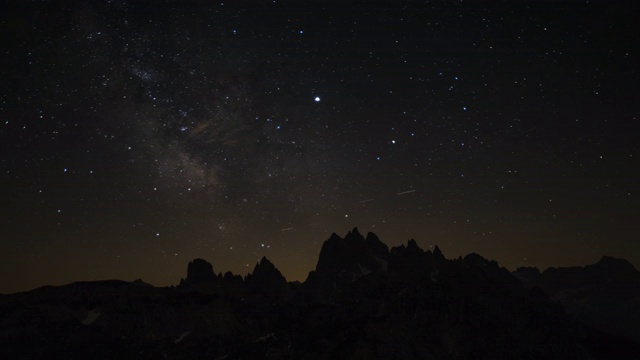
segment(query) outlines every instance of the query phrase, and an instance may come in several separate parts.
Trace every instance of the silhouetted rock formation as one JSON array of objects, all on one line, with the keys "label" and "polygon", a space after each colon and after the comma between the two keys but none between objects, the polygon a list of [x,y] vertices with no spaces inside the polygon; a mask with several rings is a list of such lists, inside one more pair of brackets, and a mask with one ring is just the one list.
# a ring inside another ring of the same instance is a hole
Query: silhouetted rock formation
[{"label": "silhouetted rock formation", "polygon": [[390,250],[389,261],[389,270],[395,272],[403,273],[424,272],[429,272],[435,278],[438,271],[444,264],[446,260],[438,246],[436,245],[433,253],[428,250],[426,252],[419,247],[414,239],[408,241],[407,246],[401,245]]},{"label": "silhouetted rock formation", "polygon": [[369,233],[365,239],[355,227],[344,239],[333,233],[329,239],[323,244],[315,270],[310,272],[305,283],[306,287],[313,295],[314,299],[321,302],[332,301],[348,286],[360,277],[376,272],[386,271],[388,267],[389,250],[386,244],[382,243],[375,234]]},{"label": "silhouetted rock formation", "polygon": [[244,280],[241,275],[236,275],[229,271],[227,272],[226,272],[222,278],[223,281],[229,286],[243,286],[244,284]]},{"label": "silhouetted rock formation", "polygon": [[152,285],[145,282],[141,279],[135,279],[131,284],[138,286],[149,287],[153,287]]},{"label": "silhouetted rock formation", "polygon": [[437,246],[433,252],[422,250],[414,240],[390,250],[372,233],[364,237],[355,229],[342,238],[334,234],[323,245],[316,268],[304,284],[289,283],[268,259],[262,258],[246,278],[230,273],[215,275],[210,263],[199,258],[189,263],[186,277],[179,287],[161,288],[146,286],[141,282],[108,281],[75,283],[59,287],[45,287],[24,293],[0,296],[0,358],[121,358],[332,359],[517,359],[585,359],[636,358],[640,350],[638,343],[584,326],[569,316],[562,306],[532,284],[537,283],[570,308],[575,304],[622,309],[632,315],[633,296],[639,292],[637,271],[625,261],[605,257],[597,264],[581,268],[550,269],[542,273],[533,268],[519,270],[514,274],[476,253],[448,261]]},{"label": "silhouetted rock formation", "polygon": [[197,286],[202,284],[211,283],[217,279],[211,264],[205,260],[201,259],[195,259],[188,264],[187,273],[187,278],[181,281],[180,286]]},{"label": "silhouetted rock formation", "polygon": [[541,289],[553,299],[562,303],[568,313],[587,324],[607,331],[617,335],[623,335],[640,342],[640,274],[631,263],[625,260],[604,256],[598,263],[581,267],[550,268],[541,273],[537,268],[519,268],[513,274],[530,288],[536,287]]},{"label": "silhouetted rock formation", "polygon": [[423,250],[419,248],[415,240],[412,239],[408,241],[407,246],[402,245],[397,247],[391,248],[389,258],[389,271],[410,272],[421,271],[427,268],[428,258]]},{"label": "silhouetted rock formation", "polygon": [[437,245],[436,245],[434,249],[433,256],[436,262],[437,261],[441,261],[445,260],[445,258],[443,254]]},{"label": "silhouetted rock formation", "polygon": [[270,298],[279,298],[285,295],[287,287],[287,283],[285,278],[275,266],[264,256],[259,263],[257,263],[252,273],[248,275],[245,281],[250,289],[254,292]]}]

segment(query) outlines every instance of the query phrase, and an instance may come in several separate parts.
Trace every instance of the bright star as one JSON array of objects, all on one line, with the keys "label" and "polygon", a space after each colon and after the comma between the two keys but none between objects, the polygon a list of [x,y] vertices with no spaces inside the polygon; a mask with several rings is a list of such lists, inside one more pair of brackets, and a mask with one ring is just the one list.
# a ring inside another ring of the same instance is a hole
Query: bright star
[{"label": "bright star", "polygon": [[314,100],[316,102],[320,102],[321,100],[321,98],[319,97],[315,97]]}]

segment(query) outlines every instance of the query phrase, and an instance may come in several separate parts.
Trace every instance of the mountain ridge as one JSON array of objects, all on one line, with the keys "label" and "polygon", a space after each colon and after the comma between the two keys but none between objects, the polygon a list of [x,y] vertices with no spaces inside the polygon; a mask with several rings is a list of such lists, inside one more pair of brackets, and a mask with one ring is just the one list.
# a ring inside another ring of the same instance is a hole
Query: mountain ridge
[{"label": "mountain ridge", "polygon": [[[57,287],[43,287],[27,292],[0,296],[0,340],[0,356],[4,358],[22,357],[43,358],[50,354],[68,358],[99,358],[94,349],[115,350],[104,354],[143,358],[306,358],[310,359],[345,358],[451,359],[476,358],[631,358],[640,351],[640,344],[632,339],[639,323],[621,322],[622,326],[611,326],[622,315],[615,312],[617,308],[631,309],[637,302],[635,285],[628,292],[624,287],[640,278],[636,269],[623,259],[603,257],[598,263],[580,268],[521,269],[511,272],[497,263],[474,253],[455,259],[446,259],[439,247],[425,251],[412,238],[405,244],[390,248],[371,232],[364,236],[355,228],[342,237],[334,233],[324,242],[315,268],[303,283],[288,282],[272,262],[264,256],[245,277],[228,272],[215,274],[212,264],[201,258],[188,263],[186,277],[175,287],[153,287],[140,280],[128,282],[118,280],[79,282]],[[606,314],[590,311],[597,305],[612,309]]]}]

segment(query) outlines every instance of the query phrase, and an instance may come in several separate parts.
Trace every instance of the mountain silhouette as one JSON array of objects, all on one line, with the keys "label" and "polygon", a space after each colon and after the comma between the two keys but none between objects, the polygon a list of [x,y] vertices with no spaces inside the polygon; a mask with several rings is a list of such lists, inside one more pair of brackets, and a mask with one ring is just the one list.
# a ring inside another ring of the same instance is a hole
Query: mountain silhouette
[{"label": "mountain silhouette", "polygon": [[362,276],[377,272],[386,271],[388,266],[389,251],[387,245],[381,242],[375,234],[369,233],[366,238],[355,228],[343,238],[334,233],[330,237],[322,246],[315,271],[310,271],[304,287],[311,292],[314,299],[322,302],[333,301],[348,286]]},{"label": "mountain silhouette", "polygon": [[639,322],[623,321],[619,327],[611,327],[618,313],[624,311],[632,320],[640,289],[639,272],[625,260],[606,257],[596,264],[584,267],[539,269],[522,267],[513,273],[478,254],[447,260],[438,247],[425,251],[412,239],[406,244],[389,249],[373,232],[363,236],[356,228],[343,237],[333,234],[323,244],[316,266],[304,283],[288,282],[272,262],[264,256],[245,278],[229,273],[215,275],[212,264],[201,258],[188,263],[186,276],[177,287],[153,287],[140,280],[129,282],[115,280],[74,283],[58,287],[48,286],[27,292],[0,296],[0,358],[51,359],[163,358],[174,359],[489,359],[604,359],[637,358],[640,346],[629,334],[640,334]]},{"label": "mountain silhouette", "polygon": [[203,259],[195,259],[189,263],[187,269],[187,277],[180,282],[180,286],[198,286],[204,284],[210,283],[216,280],[216,276],[213,270],[212,264]]},{"label": "mountain silhouette", "polygon": [[276,299],[284,297],[287,291],[287,283],[285,278],[277,268],[264,256],[256,265],[252,273],[247,276],[245,280],[247,287],[254,293],[260,294],[269,298]]}]

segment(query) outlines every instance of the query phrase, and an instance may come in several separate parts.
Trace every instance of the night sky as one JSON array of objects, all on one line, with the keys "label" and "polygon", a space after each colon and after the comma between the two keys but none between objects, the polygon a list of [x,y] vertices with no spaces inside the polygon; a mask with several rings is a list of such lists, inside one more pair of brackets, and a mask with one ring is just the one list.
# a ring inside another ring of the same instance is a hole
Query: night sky
[{"label": "night sky", "polygon": [[334,231],[343,237],[352,227],[374,232],[391,247],[413,238],[426,250],[437,244],[448,258],[476,252],[512,270],[520,266],[572,266],[596,262],[602,255],[623,257],[640,266],[640,79],[638,68],[640,26],[632,2],[602,1],[332,1],[2,1],[0,118],[0,292],[22,291],[47,284],[58,285],[78,280],[138,279],[160,286],[176,284],[186,275],[187,261],[200,257],[211,262],[215,271],[245,274],[265,255],[291,280],[303,281],[315,265],[322,244]]}]

